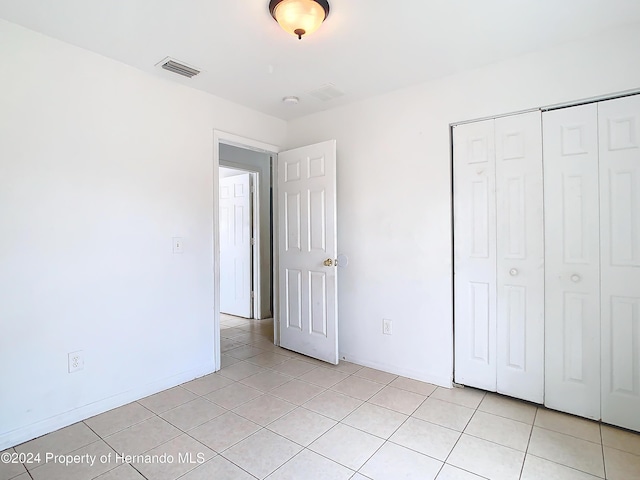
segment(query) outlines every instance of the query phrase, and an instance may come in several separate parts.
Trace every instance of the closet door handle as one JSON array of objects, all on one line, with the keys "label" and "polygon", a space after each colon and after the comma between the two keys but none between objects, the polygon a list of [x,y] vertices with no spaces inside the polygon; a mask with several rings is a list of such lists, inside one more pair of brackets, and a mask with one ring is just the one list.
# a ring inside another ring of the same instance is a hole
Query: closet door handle
[{"label": "closet door handle", "polygon": [[518,271],[517,269],[513,268],[511,270],[510,268],[509,274],[512,276],[517,276],[519,272]]},{"label": "closet door handle", "polygon": [[581,278],[580,275],[576,274],[574,274],[570,276],[572,282],[576,283],[580,282]]}]

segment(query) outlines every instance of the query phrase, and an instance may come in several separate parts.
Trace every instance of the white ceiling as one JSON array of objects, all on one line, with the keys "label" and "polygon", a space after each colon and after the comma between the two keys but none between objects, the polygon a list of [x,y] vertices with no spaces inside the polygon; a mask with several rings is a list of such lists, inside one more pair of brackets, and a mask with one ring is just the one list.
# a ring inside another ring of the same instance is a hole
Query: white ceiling
[{"label": "white ceiling", "polygon": [[[166,79],[182,83],[286,120],[340,105],[573,40],[624,24],[640,22],[640,0],[330,0],[331,12],[326,22],[316,33],[300,41],[282,31],[268,13],[268,0],[0,0],[0,17],[31,29],[112,58]],[[204,71],[194,79],[186,79],[154,66],[168,55]],[[345,96],[324,102],[307,93],[326,84],[334,84]],[[287,95],[297,95],[302,101],[296,106],[285,106],[280,100]]]}]

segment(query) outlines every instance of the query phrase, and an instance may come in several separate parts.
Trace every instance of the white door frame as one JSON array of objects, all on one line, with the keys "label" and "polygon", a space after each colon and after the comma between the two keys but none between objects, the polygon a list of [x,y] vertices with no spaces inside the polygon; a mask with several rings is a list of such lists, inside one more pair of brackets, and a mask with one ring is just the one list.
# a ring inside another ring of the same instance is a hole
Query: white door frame
[{"label": "white door frame", "polygon": [[[221,364],[220,337],[220,247],[219,204],[219,185],[220,143],[260,152],[267,153],[276,158],[280,147],[219,130],[214,129],[213,176],[213,212],[214,286],[214,347],[215,355],[214,359],[215,371],[220,370]],[[273,215],[273,228],[273,281],[274,344],[279,344],[278,283],[278,236],[277,215]],[[273,182],[272,197],[272,211],[277,212],[277,184]],[[272,161],[272,178],[277,178],[277,162]]]},{"label": "white door frame", "polygon": [[250,237],[253,243],[250,240],[251,262],[251,292],[253,292],[253,296],[251,300],[251,306],[250,319],[261,319],[260,303],[261,303],[260,287],[261,283],[260,258],[260,206],[259,199],[260,193],[258,181],[258,172],[239,165],[235,166],[219,165],[219,168],[225,168],[229,170],[237,170],[249,175],[250,181],[250,206],[251,226]]}]

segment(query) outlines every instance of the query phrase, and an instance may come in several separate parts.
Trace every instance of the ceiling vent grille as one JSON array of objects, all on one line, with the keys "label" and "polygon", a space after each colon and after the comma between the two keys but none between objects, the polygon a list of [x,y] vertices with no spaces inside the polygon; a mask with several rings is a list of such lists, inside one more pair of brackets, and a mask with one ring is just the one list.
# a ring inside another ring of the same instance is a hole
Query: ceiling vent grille
[{"label": "ceiling vent grille", "polygon": [[200,70],[191,67],[167,57],[159,63],[159,66],[164,69],[177,74],[190,78],[200,73]]},{"label": "ceiling vent grille", "polygon": [[335,85],[331,84],[326,84],[314,90],[308,92],[308,94],[322,101],[329,101],[344,95],[344,92],[338,89]]}]

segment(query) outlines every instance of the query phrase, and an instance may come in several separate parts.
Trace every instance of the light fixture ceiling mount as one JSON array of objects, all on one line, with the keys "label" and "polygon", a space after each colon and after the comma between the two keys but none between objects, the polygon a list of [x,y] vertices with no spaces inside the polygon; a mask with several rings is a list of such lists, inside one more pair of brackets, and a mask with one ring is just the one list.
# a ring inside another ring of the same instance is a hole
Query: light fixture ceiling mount
[{"label": "light fixture ceiling mount", "polygon": [[307,35],[317,30],[327,17],[330,9],[328,1],[324,0],[271,0],[269,4],[269,10],[272,16],[285,31],[301,39],[303,35]]}]

